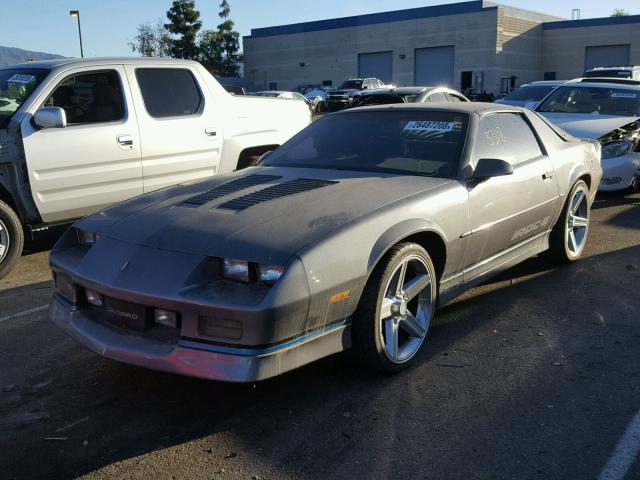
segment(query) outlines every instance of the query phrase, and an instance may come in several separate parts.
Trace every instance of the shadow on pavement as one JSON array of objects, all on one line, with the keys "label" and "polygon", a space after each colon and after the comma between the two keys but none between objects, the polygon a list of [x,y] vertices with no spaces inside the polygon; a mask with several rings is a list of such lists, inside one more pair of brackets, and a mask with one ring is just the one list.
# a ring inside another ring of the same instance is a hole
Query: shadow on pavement
[{"label": "shadow on pavement", "polygon": [[[198,464],[203,478],[211,478],[221,464],[231,473],[244,462],[254,465],[260,478],[466,478],[594,478],[640,403],[640,390],[629,378],[639,379],[640,329],[637,323],[637,289],[640,273],[624,269],[630,258],[640,264],[640,246],[586,258],[577,264],[556,268],[536,258],[502,275],[501,282],[534,274],[531,278],[490,290],[477,289],[438,312],[429,341],[412,369],[394,376],[378,376],[351,366],[346,355],[338,355],[257,385],[228,385],[153,372],[101,359],[77,345],[42,318],[11,326],[11,335],[0,336],[3,377],[0,388],[13,384],[0,403],[0,469],[7,478],[69,478],[109,466],[114,477],[149,474],[137,456],[154,452],[146,462],[164,477],[187,477],[184,468]],[[189,460],[162,451],[189,448]],[[20,342],[29,339],[29,352]]]}]

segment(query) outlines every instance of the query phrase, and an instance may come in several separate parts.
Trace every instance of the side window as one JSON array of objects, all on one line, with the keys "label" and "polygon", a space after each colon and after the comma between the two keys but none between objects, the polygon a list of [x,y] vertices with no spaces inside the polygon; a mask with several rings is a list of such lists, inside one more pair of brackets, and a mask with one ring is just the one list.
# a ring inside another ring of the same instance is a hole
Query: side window
[{"label": "side window", "polygon": [[195,79],[190,71],[185,69],[151,68],[136,69],[136,76],[146,109],[151,116],[158,118],[193,115],[199,111],[202,100],[202,96]]},{"label": "side window", "polygon": [[59,107],[65,110],[68,125],[92,124],[117,121],[124,119],[125,109],[121,83],[118,73],[114,71],[100,71],[80,74],[68,77],[62,81],[44,103],[45,107]]},{"label": "side window", "polygon": [[429,100],[432,102],[448,102],[447,98],[444,93],[440,92],[437,92],[430,95],[429,96]]},{"label": "side window", "polygon": [[514,165],[542,155],[539,144],[529,125],[520,114],[510,113],[499,113],[484,115],[480,121],[476,146],[475,158],[493,158],[505,160]]}]

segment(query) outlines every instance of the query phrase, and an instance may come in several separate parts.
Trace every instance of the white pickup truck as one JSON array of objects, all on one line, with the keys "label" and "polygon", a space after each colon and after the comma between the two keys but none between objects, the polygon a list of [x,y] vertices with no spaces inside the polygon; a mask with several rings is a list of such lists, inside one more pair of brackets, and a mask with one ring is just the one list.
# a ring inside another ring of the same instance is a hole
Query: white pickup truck
[{"label": "white pickup truck", "polygon": [[230,95],[198,62],[171,59],[105,58],[88,60],[62,59],[10,66],[0,69],[0,279],[7,274],[21,253],[25,235],[85,216],[117,202],[170,185],[200,179],[246,167],[260,155],[275,148],[310,123],[310,111],[302,101]]}]

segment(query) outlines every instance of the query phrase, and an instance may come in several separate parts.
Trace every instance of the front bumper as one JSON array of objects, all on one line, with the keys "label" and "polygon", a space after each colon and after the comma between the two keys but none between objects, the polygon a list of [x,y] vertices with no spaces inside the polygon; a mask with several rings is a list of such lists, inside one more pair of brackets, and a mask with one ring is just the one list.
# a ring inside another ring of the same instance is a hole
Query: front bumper
[{"label": "front bumper", "polygon": [[214,345],[180,338],[176,343],[156,340],[95,322],[84,312],[66,301],[60,295],[54,294],[49,309],[49,317],[55,324],[81,343],[101,356],[121,362],[155,370],[213,380],[233,382],[253,382],[273,377],[316,360],[344,350],[350,347],[350,325],[342,323],[311,332],[276,346],[262,349],[242,348]]},{"label": "front bumper", "polygon": [[601,191],[617,191],[624,190],[631,187],[636,176],[640,174],[640,153],[634,152],[626,155],[614,158],[606,159],[601,160],[603,172],[602,178],[598,190]]}]

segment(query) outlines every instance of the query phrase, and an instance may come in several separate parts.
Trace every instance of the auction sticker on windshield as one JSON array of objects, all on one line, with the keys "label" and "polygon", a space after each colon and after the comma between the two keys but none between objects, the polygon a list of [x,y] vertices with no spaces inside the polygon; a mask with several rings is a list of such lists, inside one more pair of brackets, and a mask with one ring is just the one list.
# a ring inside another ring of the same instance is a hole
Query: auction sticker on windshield
[{"label": "auction sticker on windshield", "polygon": [[450,132],[454,130],[455,124],[457,122],[433,121],[411,121],[407,123],[403,131],[417,131],[440,132]]},{"label": "auction sticker on windshield", "polygon": [[637,98],[637,94],[633,93],[615,92],[611,94],[612,99],[613,98]]},{"label": "auction sticker on windshield", "polygon": [[37,78],[36,77],[32,75],[22,74],[14,74],[14,75],[10,77],[7,81],[13,83],[23,84],[27,84],[35,80]]}]

